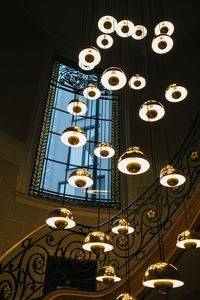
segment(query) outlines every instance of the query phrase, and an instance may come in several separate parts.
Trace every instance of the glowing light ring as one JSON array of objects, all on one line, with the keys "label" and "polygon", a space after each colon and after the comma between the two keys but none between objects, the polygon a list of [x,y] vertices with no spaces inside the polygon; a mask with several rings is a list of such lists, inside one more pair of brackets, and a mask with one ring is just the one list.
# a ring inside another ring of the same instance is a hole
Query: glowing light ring
[{"label": "glowing light ring", "polygon": [[[132,76],[129,81],[129,84],[130,88],[137,90],[140,89],[144,88],[146,84],[146,82],[145,78],[137,74],[133,76]],[[141,84],[138,86],[134,85],[134,81],[135,83],[136,81],[140,81]]]},{"label": "glowing light ring", "polygon": [[[103,49],[107,49],[111,47],[113,44],[113,39],[110,35],[102,34],[104,35],[100,35],[97,39],[96,42],[99,47]],[[107,40],[108,43],[105,45],[101,42],[105,41],[103,40]]]},{"label": "glowing light ring", "polygon": [[[68,112],[73,115],[78,115],[76,116],[84,115],[87,111],[87,106],[85,102],[83,100],[79,99],[75,99],[71,101],[70,101],[67,107]],[[75,112],[73,109],[77,107],[80,107],[81,111],[80,109],[80,112]]]},{"label": "glowing light ring", "polygon": [[82,245],[82,248],[88,251],[91,251],[91,248],[95,246],[96,247],[101,246],[99,247],[103,246],[104,248],[104,252],[107,252],[112,250],[113,248],[113,246],[109,244],[101,242],[93,242],[89,243],[86,243]]},{"label": "glowing light ring", "polygon": [[103,282],[103,280],[104,278],[109,279],[113,279],[114,282],[117,282],[121,280],[122,279],[116,276],[115,276],[101,275],[103,276],[98,276],[97,275],[96,280]]},{"label": "glowing light ring", "polygon": [[46,223],[50,226],[54,228],[58,228],[57,227],[55,224],[56,221],[61,221],[59,220],[66,221],[67,221],[68,225],[63,229],[67,229],[72,228],[76,225],[75,221],[74,221],[71,219],[70,219],[63,217],[50,217],[52,218],[48,218],[46,221]]},{"label": "glowing light ring", "polygon": [[[154,30],[156,36],[160,35],[161,34],[165,34],[169,36],[171,36],[173,34],[174,30],[174,26],[171,22],[167,21],[163,21],[158,24],[156,26]],[[168,32],[164,33],[161,32],[161,30],[163,27],[167,27],[168,28]]]},{"label": "glowing light ring", "polygon": [[[98,23],[98,27],[101,32],[109,34],[109,33],[113,33],[114,32],[116,28],[117,22],[115,18],[111,16],[103,16],[103,17],[99,19]],[[111,23],[111,27],[109,28],[105,28],[105,24],[106,22],[110,22]]]},{"label": "glowing light ring", "polygon": [[[94,181],[93,183],[93,179],[87,176],[83,175],[72,175],[74,176],[69,176],[68,181],[69,184],[74,187],[82,189],[83,188],[87,188],[93,185]],[[86,184],[84,187],[79,187],[74,183],[78,180],[83,180],[87,183]]]},{"label": "glowing light ring", "polygon": [[[95,47],[92,47],[84,49],[79,53],[79,60],[80,64],[82,64],[86,66],[95,66],[100,63],[101,57],[100,52]],[[94,57],[94,61],[90,62],[87,62],[85,58],[86,58],[87,55],[92,55]]]},{"label": "glowing light ring", "polygon": [[[132,37],[137,40],[140,40],[146,37],[147,33],[147,31],[146,27],[141,25],[137,25],[136,27],[135,25],[132,35]],[[137,35],[136,33],[139,29],[141,31],[141,35]]]},{"label": "glowing light ring", "polygon": [[[150,163],[145,159],[138,157],[134,157],[132,158],[128,158],[121,160],[118,164],[118,169],[123,173],[130,175],[136,175],[141,174],[145,172],[149,169],[150,165]],[[127,165],[131,163],[137,163],[141,165],[141,169],[136,173],[132,173],[127,170]]]},{"label": "glowing light ring", "polygon": [[[124,38],[128,37],[132,35],[134,31],[134,25],[131,21],[127,20],[123,20],[118,23],[117,24],[116,28],[116,32],[120,37],[124,37]],[[128,32],[123,32],[122,30],[123,26],[128,26],[129,29]]]},{"label": "glowing light ring", "polygon": [[[97,157],[102,158],[111,158],[115,153],[115,151],[111,146],[107,145],[96,145],[98,146],[94,149],[94,153]],[[109,154],[106,156],[105,157],[101,155],[101,151],[102,151],[104,150],[108,151]]]},{"label": "glowing light ring", "polygon": [[[180,174],[168,174],[170,175],[166,175],[161,178],[160,177],[160,181],[161,185],[172,188],[175,187],[182,185],[186,180],[185,176],[184,176]],[[169,179],[173,179],[171,178],[176,178],[178,181],[178,183],[174,186],[169,185],[167,182]]]},{"label": "glowing light ring", "polygon": [[[61,135],[61,139],[62,143],[66,145],[66,146],[73,147],[80,147],[86,144],[87,140],[86,135],[78,131],[72,130],[65,130]],[[77,137],[79,139],[79,143],[75,145],[70,144],[68,141],[69,137],[71,137],[72,136]]]},{"label": "glowing light ring", "polygon": [[[172,49],[173,45],[173,41],[171,37],[166,35],[160,35],[158,36],[154,38],[153,37],[152,46],[153,51],[159,54],[164,54],[168,52]],[[158,44],[161,42],[165,42],[167,45],[164,49],[160,49],[158,46]]]},{"label": "glowing light ring", "polygon": [[[118,90],[124,87],[127,81],[126,77],[124,73],[121,69],[114,67],[112,67],[104,71],[101,78],[101,82],[104,87],[109,90]],[[117,77],[119,79],[119,83],[115,86],[109,84],[109,78],[113,76],[113,77]]]},{"label": "glowing light ring", "polygon": [[127,230],[127,234],[133,233],[134,232],[134,228],[130,226],[116,226],[112,228],[112,232],[116,234],[119,234],[120,229],[125,230]]},{"label": "glowing light ring", "polygon": [[184,282],[179,280],[167,279],[153,279],[155,280],[150,280],[143,282],[143,285],[147,287],[154,288],[155,288],[155,286],[156,282],[163,283],[167,283],[169,282],[173,284],[173,288],[175,288],[180,287],[184,285]]},{"label": "glowing light ring", "polygon": [[[173,84],[169,86],[166,91],[165,94],[166,99],[171,102],[179,102],[183,100],[187,97],[188,92],[187,92],[186,88],[185,88],[181,86],[177,86],[176,84]],[[180,97],[176,99],[172,96],[174,92],[180,92],[181,94],[181,96]]]},{"label": "glowing light ring", "polygon": [[[153,103],[147,101],[140,107],[139,114],[140,118],[144,120],[145,121],[150,122],[154,122],[159,120],[164,116],[165,112],[164,108],[162,104],[156,101],[152,102]],[[157,112],[157,116],[154,118],[149,118],[147,114],[149,110],[150,112],[151,110],[155,110]]]},{"label": "glowing light ring", "polygon": [[95,69],[93,68],[97,65],[92,64],[94,65],[91,64],[90,66],[84,65],[84,64],[80,62],[80,61],[79,59],[79,64],[78,64],[81,69],[87,71],[91,71],[89,70]]},{"label": "glowing light ring", "polygon": [[[98,99],[101,95],[101,92],[98,87],[92,84],[89,84],[83,91],[83,93],[84,97],[90,100],[94,100]],[[94,92],[95,94],[94,96],[90,96],[89,94],[90,92]]]}]

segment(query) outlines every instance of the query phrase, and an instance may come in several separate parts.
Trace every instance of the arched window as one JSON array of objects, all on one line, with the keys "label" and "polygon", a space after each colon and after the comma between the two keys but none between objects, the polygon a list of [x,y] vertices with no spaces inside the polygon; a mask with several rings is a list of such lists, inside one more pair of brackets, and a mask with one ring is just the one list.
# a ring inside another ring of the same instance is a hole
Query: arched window
[{"label": "arched window", "polygon": [[[64,201],[68,204],[87,206],[98,206],[119,208],[119,174],[117,170],[117,160],[119,156],[119,128],[118,99],[113,96],[112,92],[104,89],[101,84],[97,74],[88,74],[56,60],[53,67],[41,131],[32,179],[30,191],[31,195],[44,198],[58,202]],[[61,142],[61,133],[70,126],[77,126],[85,131],[87,138],[87,143],[81,147],[68,147]],[[89,171],[93,177],[95,183],[89,188],[77,188],[70,185],[67,180],[72,171],[82,168]],[[115,150],[115,155],[111,158],[99,158],[94,153],[95,146],[101,142],[108,142],[112,144]],[[70,114],[67,108],[69,102],[74,99],[81,99],[87,104],[87,112],[83,115],[79,116]],[[88,100],[83,95],[83,90],[89,84],[95,84],[100,88],[101,92],[100,98],[96,100]]]}]

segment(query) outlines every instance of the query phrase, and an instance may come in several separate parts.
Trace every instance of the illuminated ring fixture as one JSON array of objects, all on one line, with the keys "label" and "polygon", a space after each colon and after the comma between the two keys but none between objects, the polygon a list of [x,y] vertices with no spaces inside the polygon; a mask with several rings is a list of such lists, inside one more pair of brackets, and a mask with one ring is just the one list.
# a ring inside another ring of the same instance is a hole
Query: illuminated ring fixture
[{"label": "illuminated ring fixture", "polygon": [[112,228],[112,232],[114,232],[116,234],[121,234],[121,235],[125,234],[129,234],[134,232],[134,228],[130,226],[130,223],[128,222],[123,218],[116,220],[113,225],[116,225]]},{"label": "illuminated ring fixture", "polygon": [[87,141],[86,135],[84,131],[80,128],[76,126],[71,126],[64,130],[61,135],[61,139],[62,143],[68,146],[73,147],[79,147],[85,145]]},{"label": "illuminated ring fixture", "polygon": [[156,288],[159,293],[163,294],[167,294],[170,289],[180,287],[185,284],[184,283],[181,278],[176,267],[171,264],[169,264],[164,262],[160,262],[149,266],[144,275],[143,281],[143,285],[147,287],[154,288]]},{"label": "illuminated ring fixture", "polygon": [[199,248],[200,246],[200,233],[193,230],[190,230],[188,229],[186,230],[180,234],[179,235],[177,238],[177,241],[176,246],[180,248],[187,249],[192,249]]},{"label": "illuminated ring fixture", "polygon": [[107,265],[109,266],[105,266],[101,268],[97,274],[96,280],[103,282],[103,283],[108,285],[113,283],[116,282],[120,281],[121,279],[120,277],[116,275],[115,270],[113,266]]},{"label": "illuminated ring fixture", "polygon": [[93,64],[92,64],[88,66],[89,65],[84,65],[84,64],[80,62],[80,61],[79,59],[79,64],[78,64],[81,69],[86,71],[90,71],[90,70],[94,69],[95,65]]},{"label": "illuminated ring fixture", "polygon": [[83,93],[84,97],[90,100],[94,100],[98,99],[101,95],[101,93],[99,89],[96,85],[92,84],[89,84],[83,91]]},{"label": "illuminated ring fixture", "polygon": [[132,76],[129,81],[129,85],[132,89],[136,89],[136,90],[144,88],[146,84],[146,82],[145,78],[139,75],[140,74],[135,74],[137,75]]},{"label": "illuminated ring fixture", "polygon": [[116,299],[117,300],[135,300],[135,298],[134,298],[127,293],[122,293],[124,294],[120,294]]},{"label": "illuminated ring fixture", "polygon": [[159,54],[164,54],[168,52],[172,49],[173,45],[173,41],[171,37],[166,35],[160,35],[158,36],[154,38],[153,37],[152,46],[153,51]]},{"label": "illuminated ring fixture", "polygon": [[173,166],[169,165],[165,166],[167,167],[162,168],[162,169],[160,172],[160,181],[161,185],[168,187],[174,188],[175,187],[182,185],[186,180],[185,176],[179,171],[174,168]]},{"label": "illuminated ring fixture", "polygon": [[54,228],[61,229],[66,229],[73,228],[76,224],[73,218],[71,211],[65,208],[58,208],[54,210],[49,214],[49,215],[46,221],[46,223],[50,226]]},{"label": "illuminated ring fixture", "polygon": [[171,22],[167,21],[162,21],[164,22],[160,22],[159,25],[158,23],[154,30],[156,36],[160,35],[161,34],[165,34],[169,36],[171,36],[173,34],[174,30],[174,26]]},{"label": "illuminated ring fixture", "polygon": [[132,37],[137,40],[140,40],[146,37],[147,33],[147,31],[146,27],[145,27],[141,25],[137,25],[136,27],[135,25],[132,35]]},{"label": "illuminated ring fixture", "polygon": [[120,37],[124,37],[124,38],[128,37],[132,35],[134,30],[134,25],[131,21],[127,20],[123,20],[118,23],[117,24],[116,28],[116,32]]},{"label": "illuminated ring fixture", "polygon": [[93,232],[88,234],[86,237],[82,246],[83,249],[91,252],[98,255],[104,252],[107,252],[113,250],[112,241],[109,235],[104,233],[105,232],[96,231],[98,232]]},{"label": "illuminated ring fixture", "polygon": [[83,49],[79,54],[79,62],[84,65],[87,66],[93,66],[99,64],[100,60],[101,60],[101,56],[99,50],[94,47],[88,47],[90,48]]},{"label": "illuminated ring fixture", "polygon": [[118,161],[118,169],[123,173],[130,175],[136,175],[141,174],[145,172],[149,169],[150,165],[150,164],[147,159],[143,152],[141,151],[139,147],[135,146],[133,146],[129,148],[128,149],[125,153],[121,155]]},{"label": "illuminated ring fixture", "polygon": [[178,86],[175,84],[171,84],[166,90],[165,95],[166,99],[171,102],[179,102],[185,99],[187,95],[187,91],[186,88],[182,87],[183,86]]},{"label": "illuminated ring fixture", "polygon": [[103,72],[103,73],[101,77],[101,82],[104,87],[109,90],[118,90],[124,87],[126,83],[127,80],[125,75],[123,71],[120,68],[116,67],[111,67],[107,69]]},{"label": "illuminated ring fixture", "polygon": [[107,142],[103,142],[98,144],[97,145],[94,150],[94,154],[98,157],[103,158],[108,158],[112,157],[115,153],[115,151],[111,144]]},{"label": "illuminated ring fixture", "polygon": [[67,107],[67,109],[70,114],[78,116],[83,115],[87,112],[87,106],[85,102],[83,100],[79,99],[75,99],[71,101],[70,101]]},{"label": "illuminated ring fixture", "polygon": [[96,42],[99,47],[103,49],[107,49],[111,47],[113,44],[113,39],[110,35],[104,34],[100,35],[97,39]]},{"label": "illuminated ring fixture", "polygon": [[90,173],[86,170],[80,169],[73,171],[70,175],[68,179],[68,183],[72,186],[78,188],[87,188],[93,185],[94,182],[92,177]]},{"label": "illuminated ring fixture", "polygon": [[109,34],[109,33],[113,33],[114,32],[116,28],[117,22],[115,18],[111,16],[103,16],[103,17],[99,19],[98,23],[98,27],[101,32]]},{"label": "illuminated ring fixture", "polygon": [[139,115],[142,120],[149,122],[154,122],[159,120],[164,116],[165,112],[164,106],[159,102],[154,100],[148,100],[150,101],[146,101],[140,108],[139,111]]}]

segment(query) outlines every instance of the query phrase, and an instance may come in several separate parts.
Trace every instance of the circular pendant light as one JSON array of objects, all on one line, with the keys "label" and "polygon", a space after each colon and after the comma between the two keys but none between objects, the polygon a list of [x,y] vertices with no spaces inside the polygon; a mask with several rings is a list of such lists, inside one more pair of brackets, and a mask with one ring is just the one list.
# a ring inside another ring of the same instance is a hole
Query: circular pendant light
[{"label": "circular pendant light", "polygon": [[159,102],[154,100],[151,100],[147,101],[141,106],[139,110],[139,114],[140,118],[144,120],[145,121],[150,122],[154,122],[159,120],[164,116],[165,112],[164,106]]},{"label": "circular pendant light", "polygon": [[130,223],[123,218],[119,218],[121,219],[116,220],[113,225],[116,225],[112,228],[112,232],[116,233],[114,234],[119,234],[123,235],[124,234],[129,234],[134,232],[134,228],[130,226]]},{"label": "circular pendant light", "polygon": [[87,71],[93,70],[95,66],[95,64],[92,64],[88,66],[89,65],[85,65],[82,63],[81,62],[79,59],[79,64],[78,64],[81,69]]},{"label": "circular pendant light", "polygon": [[134,25],[131,21],[127,20],[123,20],[118,23],[117,24],[116,28],[116,32],[120,37],[124,37],[124,38],[128,37],[132,35],[134,30]]},{"label": "circular pendant light", "polygon": [[161,172],[160,173],[160,181],[161,185],[168,187],[169,187],[173,188],[181,185],[184,184],[184,183],[186,179],[184,175],[179,171],[174,168],[173,166],[169,165],[165,166],[167,167],[162,168]]},{"label": "circular pendant light", "polygon": [[135,74],[137,75],[134,75],[130,78],[129,83],[129,85],[131,88],[136,90],[144,88],[146,84],[146,82],[145,78],[139,75],[140,74]]},{"label": "circular pendant light", "polygon": [[50,226],[54,228],[61,229],[66,229],[73,228],[76,224],[74,220],[73,221],[73,216],[70,210],[69,210],[65,208],[58,208],[54,210],[49,214],[49,215],[46,221],[46,223]]},{"label": "circular pendant light", "polygon": [[96,85],[92,84],[89,84],[83,91],[83,93],[84,97],[90,100],[95,100],[99,98],[101,94],[101,93],[99,89]]},{"label": "circular pendant light", "polygon": [[104,252],[107,252],[113,250],[112,241],[109,235],[104,233],[105,232],[96,231],[98,232],[93,232],[88,234],[86,237],[82,246],[83,249],[89,251],[93,252],[93,253],[98,255]]},{"label": "circular pendant light", "polygon": [[173,41],[171,37],[166,35],[160,35],[158,36],[154,38],[153,37],[152,46],[153,51],[159,54],[164,54],[168,52],[172,49],[173,45]]},{"label": "circular pendant light", "polygon": [[116,282],[120,281],[121,279],[120,277],[116,275],[115,270],[113,266],[107,265],[109,266],[105,266],[101,268],[97,274],[96,280],[103,282],[103,283],[108,285],[113,283]]},{"label": "circular pendant light", "polygon": [[188,229],[186,230],[180,234],[179,235],[177,238],[177,241],[176,246],[180,248],[187,249],[195,249],[200,247],[200,233],[193,230],[190,230]]},{"label": "circular pendant light", "polygon": [[167,294],[170,289],[179,287],[183,285],[184,285],[184,283],[181,278],[176,267],[171,264],[169,264],[164,262],[160,262],[149,266],[144,275],[143,281],[143,285],[147,287],[154,288],[156,288],[158,292],[163,294]]},{"label": "circular pendant light", "polygon": [[107,142],[103,142],[98,144],[97,145],[94,150],[94,154],[98,157],[103,158],[108,158],[112,157],[115,153],[115,151],[111,144]]},{"label": "circular pendant light", "polygon": [[141,174],[145,172],[149,169],[150,165],[150,164],[147,159],[143,152],[141,151],[139,147],[135,146],[133,146],[129,148],[128,149],[125,153],[121,155],[118,161],[118,169],[123,173],[130,175],[136,175]]},{"label": "circular pendant light", "polygon": [[90,48],[83,49],[79,54],[79,59],[80,63],[86,66],[91,66],[99,64],[100,60],[101,60],[101,56],[99,50],[94,47],[88,47]]},{"label": "circular pendant light", "polygon": [[137,40],[140,40],[146,37],[147,33],[147,31],[146,27],[145,27],[141,25],[137,25],[136,27],[135,25],[132,35],[132,37]]},{"label": "circular pendant light", "polygon": [[160,35],[161,34],[165,34],[169,36],[171,36],[174,31],[174,26],[171,22],[167,21],[163,21],[158,24],[157,25],[154,30],[156,36]]},{"label": "circular pendant light", "polygon": [[62,143],[68,146],[73,147],[79,147],[85,145],[87,141],[86,135],[84,131],[80,128],[76,126],[71,126],[64,130],[61,135],[61,139]]},{"label": "circular pendant light", "polygon": [[185,99],[187,95],[187,91],[185,87],[179,86],[175,84],[171,84],[166,90],[165,92],[165,96],[168,101],[173,102],[179,102]]},{"label": "circular pendant light", "polygon": [[117,300],[135,300],[135,298],[134,298],[130,295],[128,294],[130,293],[122,293],[124,294],[120,294],[116,299]]},{"label": "circular pendant light", "polygon": [[93,185],[93,179],[91,175],[87,170],[79,169],[74,171],[70,174],[70,175],[68,179],[68,183],[72,186],[78,188],[87,188]]},{"label": "circular pendant light", "polygon": [[96,42],[99,47],[103,49],[107,49],[111,47],[113,44],[113,39],[110,35],[104,34],[102,35],[101,35],[97,38]]},{"label": "circular pendant light", "polygon": [[115,18],[111,16],[103,16],[103,17],[99,19],[98,23],[98,27],[101,32],[109,34],[109,33],[113,33],[114,32],[116,28],[117,22]]},{"label": "circular pendant light", "polygon": [[67,107],[68,112],[73,115],[79,116],[84,115],[87,111],[87,106],[85,102],[83,100],[79,99],[75,99],[71,101],[70,101]]},{"label": "circular pendant light", "polygon": [[127,80],[125,75],[123,71],[120,68],[116,67],[111,67],[107,69],[103,72],[103,73],[101,77],[101,82],[104,87],[109,90],[118,90],[124,87],[126,83]]}]

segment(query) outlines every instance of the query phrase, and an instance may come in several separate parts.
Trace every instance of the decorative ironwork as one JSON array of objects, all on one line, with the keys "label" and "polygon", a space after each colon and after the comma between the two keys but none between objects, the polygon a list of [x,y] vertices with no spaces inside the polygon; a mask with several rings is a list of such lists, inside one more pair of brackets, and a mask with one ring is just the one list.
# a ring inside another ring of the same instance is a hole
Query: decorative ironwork
[{"label": "decorative ironwork", "polygon": [[147,211],[146,215],[147,219],[151,220],[155,219],[156,215],[156,214],[155,210],[149,209],[151,210]]}]

